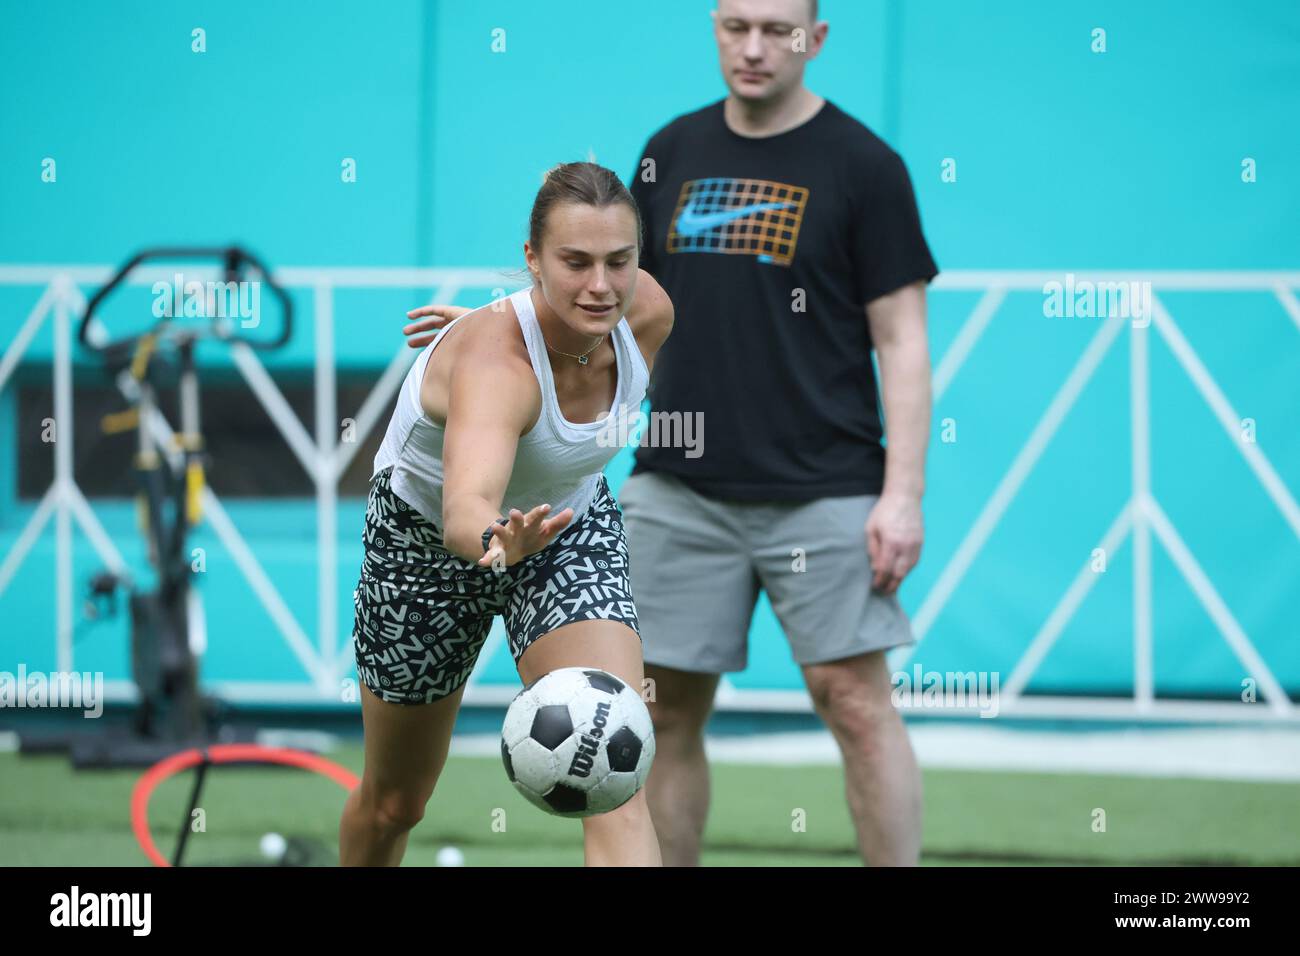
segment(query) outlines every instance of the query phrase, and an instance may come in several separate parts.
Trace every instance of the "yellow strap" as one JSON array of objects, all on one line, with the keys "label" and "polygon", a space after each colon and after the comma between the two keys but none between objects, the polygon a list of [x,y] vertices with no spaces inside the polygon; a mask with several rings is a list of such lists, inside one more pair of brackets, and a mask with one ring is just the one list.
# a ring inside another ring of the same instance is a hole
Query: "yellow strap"
[{"label": "yellow strap", "polygon": [[186,476],[186,513],[188,525],[195,526],[202,520],[202,493],[205,483],[205,477],[202,462],[198,460],[193,460],[188,464]]},{"label": "yellow strap", "polygon": [[140,338],[133,357],[131,368],[131,374],[138,381],[144,377],[156,343],[155,335],[147,334]]},{"label": "yellow strap", "polygon": [[106,434],[112,435],[137,428],[139,423],[139,409],[134,407],[122,411],[105,415],[101,420],[101,430]]}]

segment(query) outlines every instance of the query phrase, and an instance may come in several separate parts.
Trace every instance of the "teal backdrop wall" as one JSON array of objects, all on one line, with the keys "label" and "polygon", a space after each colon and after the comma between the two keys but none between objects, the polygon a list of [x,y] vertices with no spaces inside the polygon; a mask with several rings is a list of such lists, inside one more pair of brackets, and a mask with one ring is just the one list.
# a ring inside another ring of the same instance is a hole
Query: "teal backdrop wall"
[{"label": "teal backdrop wall", "polygon": [[[674,117],[724,96],[705,0],[653,4],[480,2],[137,3],[0,5],[0,264],[112,265],[146,244],[242,242],[277,266],[449,266],[519,268],[529,204],[546,167],[589,156],[629,177],[647,136]],[[1300,270],[1300,5],[1289,2],[966,2],[946,0],[821,0],[831,35],[806,81],[883,136],[908,162],[930,243],[942,270]],[[1127,498],[1131,481],[1128,336],[1112,348],[916,653],[927,668],[1010,671]],[[1151,337],[1152,490],[1226,606],[1283,685],[1300,689],[1300,539],[1168,348]],[[901,592],[908,611],[917,611],[1098,327],[1096,320],[1045,318],[1039,292],[1011,293],[934,409],[924,558]],[[1270,292],[1170,292],[1161,299],[1235,411],[1255,422],[1257,444],[1293,501],[1300,489],[1300,324]],[[1117,552],[1031,683],[1032,691],[1123,694],[1133,685],[1131,547]],[[202,583],[209,619],[208,679],[248,687],[306,681],[298,664],[209,529],[198,532],[211,557]],[[1165,551],[1155,547],[1153,582],[1157,689],[1164,695],[1236,696],[1247,673]],[[230,500],[228,508],[307,635],[317,631],[314,502]],[[54,537],[48,528],[0,598],[0,670],[54,668]],[[340,370],[376,378],[398,347],[403,310],[429,297],[429,288],[337,294],[335,350]],[[49,379],[54,336],[47,322],[0,396],[0,556],[11,549],[36,503],[18,494],[17,436],[42,424],[21,418],[15,388]],[[756,613],[750,669],[733,681],[739,689],[796,689],[799,677],[765,601]],[[76,623],[76,665],[120,679],[129,673],[125,623]],[[362,502],[340,502],[337,619],[346,638],[358,563]],[[938,365],[979,296],[940,288],[931,293],[932,354]],[[38,283],[0,282],[0,340],[7,348],[42,291]],[[314,330],[302,321],[291,348],[267,360],[278,381],[311,375]],[[115,543],[142,568],[128,502],[94,501]],[[500,646],[483,665],[487,683],[515,680],[508,656]],[[100,563],[78,535],[76,594]],[[202,359],[214,375],[230,375],[226,356],[209,350]],[[631,465],[625,452],[609,468],[616,488]],[[89,381],[95,361],[78,351],[77,380]],[[481,303],[492,287],[463,290],[461,304]],[[941,420],[955,422],[957,441],[940,441]],[[356,182],[341,180],[344,159],[356,161]],[[194,29],[205,30],[206,52],[192,51]],[[56,161],[57,181],[42,181],[45,159]],[[1093,52],[1095,29],[1105,30],[1106,52]],[[942,181],[944,161],[955,161],[956,182]]]}]

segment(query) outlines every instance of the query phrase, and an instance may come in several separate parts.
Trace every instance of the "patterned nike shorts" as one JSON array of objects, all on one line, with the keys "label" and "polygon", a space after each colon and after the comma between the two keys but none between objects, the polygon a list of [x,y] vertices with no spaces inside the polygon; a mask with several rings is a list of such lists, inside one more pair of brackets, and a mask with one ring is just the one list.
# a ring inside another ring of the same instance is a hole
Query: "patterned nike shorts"
[{"label": "patterned nike shorts", "polygon": [[536,639],[563,625],[581,620],[616,620],[627,624],[639,635],[639,626],[630,588],[627,551],[621,512],[602,474],[591,508],[545,549],[501,571],[472,564],[444,549],[440,530],[396,495],[389,486],[390,468],[375,475],[369,495],[364,536],[365,556],[355,596],[354,642],[357,670],[362,683],[383,701],[401,704],[424,704],[451,695],[469,678],[496,614],[502,614],[515,663]]}]

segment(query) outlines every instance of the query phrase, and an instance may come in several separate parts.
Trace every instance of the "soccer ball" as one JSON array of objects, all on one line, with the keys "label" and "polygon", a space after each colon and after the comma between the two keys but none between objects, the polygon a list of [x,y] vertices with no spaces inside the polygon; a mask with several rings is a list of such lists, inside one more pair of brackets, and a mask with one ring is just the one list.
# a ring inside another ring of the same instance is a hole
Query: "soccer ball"
[{"label": "soccer ball", "polygon": [[598,669],[573,667],[557,669],[528,685],[511,702],[503,727],[501,750],[507,776],[524,797],[546,812],[565,817],[584,817],[612,811],[630,800],[645,783],[655,752],[653,728],[647,707],[636,691],[614,675]]}]

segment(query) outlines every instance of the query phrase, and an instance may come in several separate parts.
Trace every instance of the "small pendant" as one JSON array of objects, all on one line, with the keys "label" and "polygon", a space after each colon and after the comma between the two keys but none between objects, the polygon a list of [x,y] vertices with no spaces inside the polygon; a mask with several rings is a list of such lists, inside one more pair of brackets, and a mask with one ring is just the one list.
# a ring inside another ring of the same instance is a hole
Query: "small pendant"
[{"label": "small pendant", "polygon": [[584,355],[578,357],[578,361],[580,365],[588,365],[588,358]]}]

